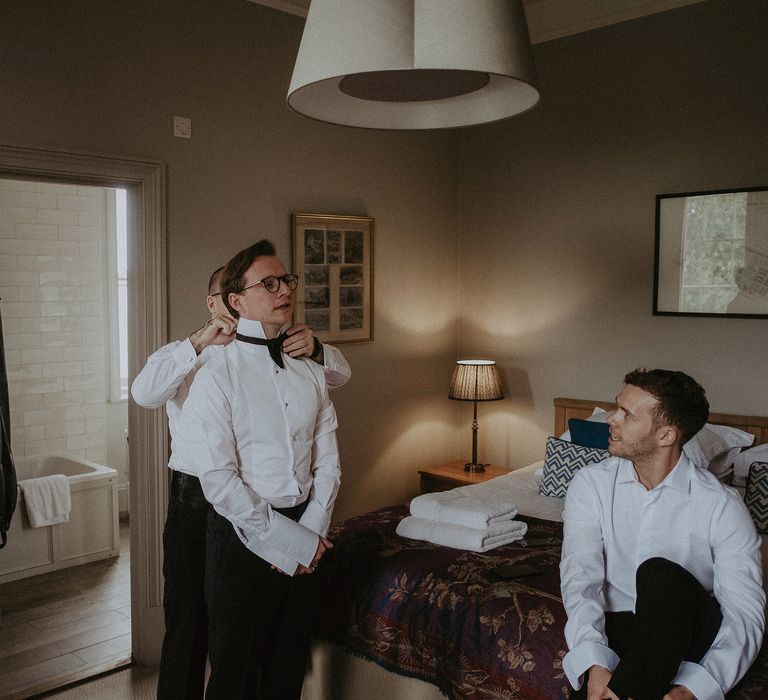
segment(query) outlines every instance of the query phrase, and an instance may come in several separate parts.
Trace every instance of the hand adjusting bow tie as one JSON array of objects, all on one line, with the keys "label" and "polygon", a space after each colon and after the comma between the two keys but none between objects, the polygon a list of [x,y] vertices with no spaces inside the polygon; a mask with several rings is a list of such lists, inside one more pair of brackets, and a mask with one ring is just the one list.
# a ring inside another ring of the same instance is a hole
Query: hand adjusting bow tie
[{"label": "hand adjusting bow tie", "polygon": [[280,368],[284,368],[284,364],[282,356],[282,347],[283,343],[288,336],[285,332],[274,338],[270,339],[260,338],[242,335],[236,332],[236,339],[248,343],[266,346],[272,359]]}]

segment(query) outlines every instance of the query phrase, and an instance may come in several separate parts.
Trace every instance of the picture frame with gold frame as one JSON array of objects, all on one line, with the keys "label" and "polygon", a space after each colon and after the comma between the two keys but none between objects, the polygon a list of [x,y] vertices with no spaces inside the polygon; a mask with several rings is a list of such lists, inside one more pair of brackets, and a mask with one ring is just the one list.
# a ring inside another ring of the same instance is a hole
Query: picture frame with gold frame
[{"label": "picture frame with gold frame", "polygon": [[373,341],[373,240],[374,218],[364,216],[293,213],[292,218],[292,243],[293,271],[300,278],[294,297],[294,323],[304,323],[310,327],[321,342],[337,343],[369,342]]}]

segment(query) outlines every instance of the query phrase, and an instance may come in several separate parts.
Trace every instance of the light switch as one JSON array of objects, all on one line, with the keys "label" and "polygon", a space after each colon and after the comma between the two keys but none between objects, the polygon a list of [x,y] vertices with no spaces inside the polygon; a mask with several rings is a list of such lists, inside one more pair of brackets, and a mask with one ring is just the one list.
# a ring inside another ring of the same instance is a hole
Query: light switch
[{"label": "light switch", "polygon": [[186,117],[173,116],[173,132],[175,137],[191,139],[191,119]]}]

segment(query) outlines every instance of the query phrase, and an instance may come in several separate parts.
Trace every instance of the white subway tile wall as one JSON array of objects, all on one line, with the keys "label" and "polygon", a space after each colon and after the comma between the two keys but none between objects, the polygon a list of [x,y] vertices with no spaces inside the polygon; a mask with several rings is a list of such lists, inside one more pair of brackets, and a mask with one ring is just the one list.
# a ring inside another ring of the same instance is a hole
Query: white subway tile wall
[{"label": "white subway tile wall", "polygon": [[108,328],[105,298],[106,235],[104,228],[105,193],[101,188],[0,179],[0,287],[11,410],[13,451],[17,457],[58,453],[105,463],[107,456],[107,389],[105,369],[108,347]]}]

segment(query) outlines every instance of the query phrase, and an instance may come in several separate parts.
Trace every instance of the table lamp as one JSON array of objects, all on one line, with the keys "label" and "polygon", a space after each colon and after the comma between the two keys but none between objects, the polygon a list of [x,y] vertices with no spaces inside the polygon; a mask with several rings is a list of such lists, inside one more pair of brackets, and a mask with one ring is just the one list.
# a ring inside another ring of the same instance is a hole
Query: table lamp
[{"label": "table lamp", "polygon": [[463,467],[467,472],[481,472],[485,470],[485,464],[478,463],[477,452],[477,433],[478,429],[477,414],[477,402],[499,400],[503,398],[503,394],[495,361],[475,359],[476,360],[460,360],[456,362],[451,382],[449,398],[454,400],[473,401],[474,407],[472,429],[472,460]]}]

